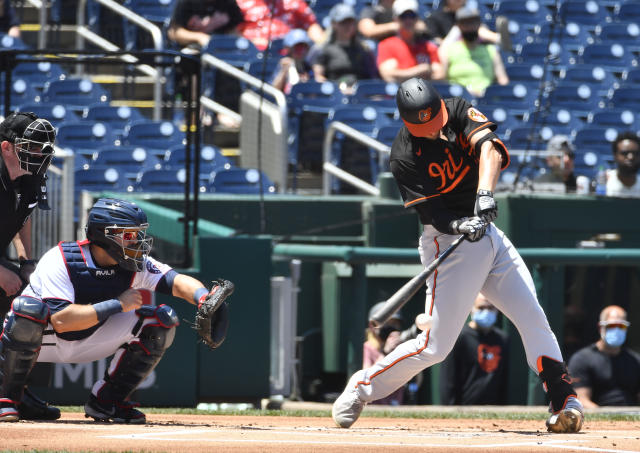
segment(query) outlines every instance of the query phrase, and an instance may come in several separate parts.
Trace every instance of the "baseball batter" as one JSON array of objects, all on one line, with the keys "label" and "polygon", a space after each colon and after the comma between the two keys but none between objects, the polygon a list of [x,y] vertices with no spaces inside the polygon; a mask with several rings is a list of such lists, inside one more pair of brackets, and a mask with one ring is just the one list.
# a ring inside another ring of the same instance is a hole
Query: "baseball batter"
[{"label": "baseball batter", "polygon": [[[148,227],[146,215],[136,204],[128,201],[105,198],[98,200],[89,212],[86,241],[63,242],[43,255],[31,277],[30,283],[20,296],[14,299],[0,338],[0,421],[17,421],[25,381],[32,366],[37,362],[79,363],[93,361],[115,354],[104,376],[95,383],[85,407],[86,416],[97,420],[121,423],[145,423],[147,417],[128,401],[129,396],[157,365],[173,341],[178,320],[176,312],[167,305],[153,306],[143,305],[139,288],[173,295],[193,304],[201,304],[211,294],[198,280],[180,273],[148,256],[151,249],[151,239],[145,234]],[[222,329],[226,335],[226,323]]]},{"label": "baseball batter", "polygon": [[424,227],[419,243],[421,262],[426,265],[438,256],[462,233],[467,239],[444,261],[428,280],[425,311],[433,317],[432,326],[413,339],[401,344],[381,361],[369,368],[355,373],[333,406],[333,419],[339,427],[348,428],[356,421],[366,403],[386,396],[424,369],[443,360],[452,348],[478,293],[482,293],[515,324],[522,338],[529,366],[538,373],[549,396],[551,416],[547,422],[548,430],[555,432],[578,432],[583,424],[583,409],[570,382],[557,341],[537,300],[533,281],[521,257],[504,233],[491,223],[497,217],[497,206],[492,196],[501,170],[509,164],[509,153],[494,132],[497,126],[464,99],[458,97],[443,99],[430,83],[420,78],[413,78],[401,83],[396,96],[397,105],[404,124],[392,145],[390,165],[406,205],[416,210]]}]

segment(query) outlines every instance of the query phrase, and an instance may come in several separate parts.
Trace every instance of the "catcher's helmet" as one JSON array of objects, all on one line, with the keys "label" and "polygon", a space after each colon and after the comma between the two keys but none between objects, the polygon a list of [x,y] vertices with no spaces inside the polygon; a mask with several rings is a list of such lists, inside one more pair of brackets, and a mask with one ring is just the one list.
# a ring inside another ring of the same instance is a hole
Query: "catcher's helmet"
[{"label": "catcher's helmet", "polygon": [[31,112],[14,112],[7,117],[0,125],[0,140],[5,140],[11,142],[14,146],[16,155],[20,163],[20,167],[34,175],[44,175],[51,161],[54,151],[54,143],[56,135],[55,129],[48,120],[40,118],[35,114]]},{"label": "catcher's helmet", "polygon": [[145,235],[148,225],[146,214],[135,203],[123,200],[107,198],[101,198],[94,205],[89,212],[88,222],[86,228],[86,235],[89,240],[106,250],[109,255],[116,260],[121,267],[127,270],[139,272],[143,270],[144,260],[151,250],[152,238]]},{"label": "catcher's helmet", "polygon": [[427,137],[432,135],[444,127],[448,120],[448,113],[443,100],[439,94],[429,82],[423,79],[415,77],[405,81],[399,87],[396,96],[396,101],[401,118],[412,135],[418,137]]}]

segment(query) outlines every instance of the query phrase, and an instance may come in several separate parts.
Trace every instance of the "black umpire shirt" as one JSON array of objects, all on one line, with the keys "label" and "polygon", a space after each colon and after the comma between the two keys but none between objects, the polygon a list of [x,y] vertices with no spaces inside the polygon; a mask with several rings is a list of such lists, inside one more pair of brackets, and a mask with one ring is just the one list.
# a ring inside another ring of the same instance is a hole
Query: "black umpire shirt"
[{"label": "black umpire shirt", "polygon": [[23,226],[38,203],[38,194],[39,184],[29,175],[22,176],[11,182],[8,171],[2,158],[0,158],[0,217],[3,219],[0,222],[0,257],[6,255],[7,248],[13,239]]},{"label": "black umpire shirt", "polygon": [[[493,131],[498,127],[467,101],[459,97],[444,99],[449,118],[442,131],[448,140],[440,138],[433,140],[412,136],[404,124],[392,144],[390,159],[390,167],[398,185],[406,207],[415,207],[423,224],[431,224],[440,232],[447,233],[449,223],[453,220],[467,216],[473,216],[479,175],[479,155],[470,144],[472,137],[481,130],[491,129],[490,138],[501,143]],[[509,165],[509,156],[505,146],[496,146],[503,153],[502,170]]]}]

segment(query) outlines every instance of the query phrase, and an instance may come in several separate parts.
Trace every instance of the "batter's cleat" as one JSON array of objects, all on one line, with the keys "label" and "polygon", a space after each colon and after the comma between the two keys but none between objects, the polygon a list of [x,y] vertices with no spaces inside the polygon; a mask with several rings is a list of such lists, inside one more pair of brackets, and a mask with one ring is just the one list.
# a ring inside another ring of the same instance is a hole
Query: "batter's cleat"
[{"label": "batter's cleat", "polygon": [[23,396],[18,407],[20,419],[27,420],[56,420],[60,418],[61,414],[59,409],[50,405],[35,395],[27,388],[25,388]]},{"label": "batter's cleat", "polygon": [[578,433],[582,427],[584,421],[583,406],[577,398],[570,396],[564,408],[560,411],[551,415],[546,423],[547,428],[549,432],[560,433]]},{"label": "batter's cleat", "polygon": [[136,404],[128,402],[106,402],[99,400],[92,394],[84,407],[85,411],[85,418],[91,417],[96,421],[108,422],[128,424],[146,424],[146,415],[134,408]]},{"label": "batter's cleat", "polygon": [[362,372],[360,371],[354,374],[350,379],[342,394],[335,401],[332,408],[332,417],[337,426],[341,428],[348,428],[353,425],[360,415],[367,403],[361,400],[358,395],[357,388],[357,383],[362,377]]},{"label": "batter's cleat", "polygon": [[0,403],[0,422],[17,422],[19,419],[19,413],[15,405],[8,403]]}]

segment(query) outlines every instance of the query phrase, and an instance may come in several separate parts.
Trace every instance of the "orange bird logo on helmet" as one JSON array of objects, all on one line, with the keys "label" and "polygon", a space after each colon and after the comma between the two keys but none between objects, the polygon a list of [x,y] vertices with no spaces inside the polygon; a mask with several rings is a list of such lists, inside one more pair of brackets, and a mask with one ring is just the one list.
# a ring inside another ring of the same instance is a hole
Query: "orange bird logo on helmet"
[{"label": "orange bird logo on helmet", "polygon": [[424,123],[428,122],[431,118],[432,114],[432,110],[430,106],[428,109],[422,110],[418,112],[418,117],[420,121]]}]

